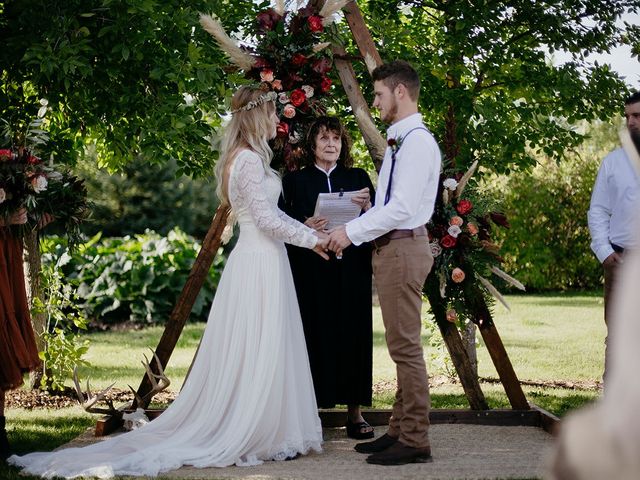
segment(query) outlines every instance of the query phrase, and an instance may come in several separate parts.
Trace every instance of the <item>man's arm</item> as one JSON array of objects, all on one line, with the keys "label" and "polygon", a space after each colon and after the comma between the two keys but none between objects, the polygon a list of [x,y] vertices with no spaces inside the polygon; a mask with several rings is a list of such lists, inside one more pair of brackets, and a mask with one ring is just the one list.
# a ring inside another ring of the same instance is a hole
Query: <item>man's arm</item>
[{"label": "man's arm", "polygon": [[588,213],[588,225],[592,240],[591,244],[591,248],[600,262],[602,263],[615,253],[610,243],[610,222],[612,211],[608,185],[608,156],[602,163],[597,175],[592,194],[590,206]]}]

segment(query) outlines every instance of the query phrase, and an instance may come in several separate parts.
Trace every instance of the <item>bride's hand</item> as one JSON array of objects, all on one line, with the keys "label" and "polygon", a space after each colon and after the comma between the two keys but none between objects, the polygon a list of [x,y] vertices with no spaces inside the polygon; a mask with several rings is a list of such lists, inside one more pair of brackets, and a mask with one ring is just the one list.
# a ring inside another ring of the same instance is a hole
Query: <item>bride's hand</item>
[{"label": "bride's hand", "polygon": [[329,236],[321,232],[316,231],[315,234],[318,238],[317,242],[313,250],[315,252],[319,255],[326,260],[329,260],[329,257],[327,253],[328,248]]}]

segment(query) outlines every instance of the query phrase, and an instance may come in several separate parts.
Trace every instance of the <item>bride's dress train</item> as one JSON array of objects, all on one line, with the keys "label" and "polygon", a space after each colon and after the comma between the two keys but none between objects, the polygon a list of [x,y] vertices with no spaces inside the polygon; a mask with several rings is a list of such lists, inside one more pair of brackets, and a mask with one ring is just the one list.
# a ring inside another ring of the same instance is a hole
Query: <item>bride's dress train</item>
[{"label": "bride's dress train", "polygon": [[90,446],[9,458],[10,463],[24,467],[25,472],[50,477],[60,476],[70,478],[89,476],[107,478],[116,475],[155,475],[187,465],[198,467],[223,467],[231,465],[256,465],[265,460],[280,460],[313,450],[321,452],[322,430],[318,415],[297,300],[283,241],[310,248],[317,242],[311,230],[286,216],[276,208],[281,183],[275,174],[265,171],[261,158],[246,149],[240,153],[233,164],[229,182],[229,199],[240,226],[240,237],[226,264],[211,310],[200,348],[189,376],[179,396],[160,417],[139,429]]}]

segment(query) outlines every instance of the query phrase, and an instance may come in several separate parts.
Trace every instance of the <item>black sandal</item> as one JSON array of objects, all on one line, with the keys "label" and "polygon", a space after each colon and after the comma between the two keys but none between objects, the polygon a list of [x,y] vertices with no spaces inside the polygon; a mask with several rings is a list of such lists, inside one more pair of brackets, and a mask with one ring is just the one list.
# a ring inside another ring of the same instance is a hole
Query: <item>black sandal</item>
[{"label": "black sandal", "polygon": [[[354,439],[360,440],[365,439],[369,439],[374,437],[375,433],[373,429],[370,424],[365,421],[361,422],[351,422],[348,418],[345,425],[348,437]],[[367,428],[372,428],[372,431],[362,431]]]}]

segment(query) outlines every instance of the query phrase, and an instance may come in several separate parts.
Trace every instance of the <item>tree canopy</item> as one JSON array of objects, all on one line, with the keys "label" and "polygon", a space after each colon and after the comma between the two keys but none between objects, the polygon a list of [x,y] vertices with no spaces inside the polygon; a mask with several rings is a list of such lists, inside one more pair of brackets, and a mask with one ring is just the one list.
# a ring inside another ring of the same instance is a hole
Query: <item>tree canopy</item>
[{"label": "tree canopy", "polygon": [[[71,163],[89,147],[94,148],[102,165],[118,168],[136,157],[161,164],[175,159],[180,173],[195,174],[207,171],[216,157],[214,129],[219,126],[232,87],[244,81],[198,24],[199,12],[218,14],[229,33],[242,33],[269,1],[235,0],[0,0],[0,117],[17,130],[37,113],[40,97],[49,100],[47,124],[52,141],[45,148],[60,162]],[[446,157],[463,167],[476,159],[495,171],[508,171],[512,166],[530,166],[537,151],[557,159],[582,138],[572,126],[579,120],[606,119],[619,112],[628,86],[605,65],[590,64],[585,58],[590,52],[604,52],[625,41],[639,54],[638,27],[617,28],[616,21],[624,11],[640,8],[640,0],[515,0],[510,2],[453,0],[441,1],[359,0],[359,4],[384,59],[407,58],[418,69],[423,83],[421,106],[427,122],[443,145]],[[560,49],[571,53],[573,61],[554,67],[547,57]],[[335,89],[338,114],[347,114],[349,108],[343,93]],[[356,65],[366,94],[372,89],[363,63]],[[348,46],[351,40],[345,23],[338,28]]]},{"label": "tree canopy", "polygon": [[[483,165],[497,171],[507,171],[512,167],[532,165],[535,154],[541,153],[556,159],[562,158],[564,151],[583,141],[575,126],[581,120],[607,119],[623,111],[623,100],[629,88],[609,66],[588,62],[589,53],[608,51],[625,41],[639,54],[638,27],[627,25],[621,30],[615,23],[624,12],[640,9],[640,0],[514,0],[510,2],[453,0],[417,0],[411,1],[359,0],[360,6],[384,60],[399,58],[410,61],[418,71],[423,82],[421,105],[426,121],[440,141],[447,159],[454,160],[462,169],[477,159]],[[548,56],[560,50],[571,53],[572,60],[562,65],[553,65]]]}]

